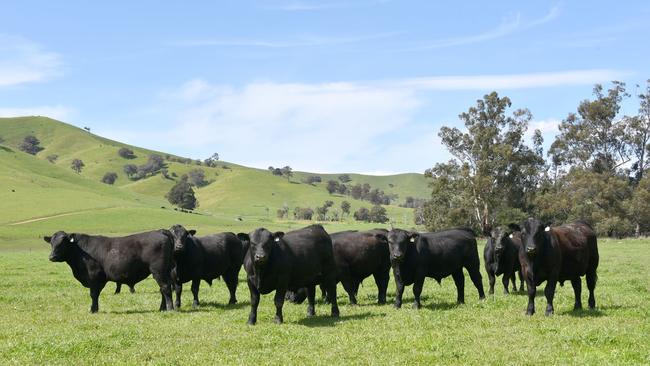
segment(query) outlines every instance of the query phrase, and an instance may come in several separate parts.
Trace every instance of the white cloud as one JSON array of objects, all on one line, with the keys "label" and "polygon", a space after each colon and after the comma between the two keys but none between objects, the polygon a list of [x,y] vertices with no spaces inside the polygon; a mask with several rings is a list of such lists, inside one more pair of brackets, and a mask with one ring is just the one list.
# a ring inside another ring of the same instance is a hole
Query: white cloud
[{"label": "white cloud", "polygon": [[68,121],[73,117],[75,113],[73,109],[59,105],[54,106],[45,106],[23,107],[16,108],[12,107],[0,107],[0,117],[9,117],[32,116],[44,116],[63,121]]},{"label": "white cloud", "polygon": [[587,85],[621,79],[631,74],[625,71],[606,69],[589,69],[587,70],[576,70],[552,72],[517,74],[461,76],[448,76],[416,78],[389,82],[393,84],[397,83],[402,86],[424,90],[498,90],[519,89],[553,87],[564,86]]},{"label": "white cloud", "polygon": [[61,57],[56,53],[45,51],[37,44],[25,39],[18,37],[4,35],[0,34],[0,87],[44,81],[57,76],[61,74]]},{"label": "white cloud", "polygon": [[[435,122],[418,122],[418,114],[425,105],[430,108],[435,101],[428,101],[425,92],[432,90],[476,90],[481,92],[506,89],[554,87],[580,84],[589,85],[606,80],[615,79],[623,73],[615,70],[578,70],[562,72],[501,75],[453,76],[381,81],[325,83],[316,84],[260,82],[238,87],[212,84],[202,79],[191,80],[176,89],[167,91],[161,95],[159,104],[153,109],[167,125],[161,126],[160,132],[145,131],[159,145],[152,148],[182,151],[192,156],[208,156],[215,151],[220,153],[224,159],[261,168],[289,164],[295,169],[322,172],[349,171],[391,172],[421,171],[433,162],[444,161],[450,158],[437,136],[439,125]],[[551,139],[558,122],[550,119],[531,122],[529,133],[537,128],[541,129],[547,140]],[[130,131],[116,131],[119,136],[128,137]]]}]

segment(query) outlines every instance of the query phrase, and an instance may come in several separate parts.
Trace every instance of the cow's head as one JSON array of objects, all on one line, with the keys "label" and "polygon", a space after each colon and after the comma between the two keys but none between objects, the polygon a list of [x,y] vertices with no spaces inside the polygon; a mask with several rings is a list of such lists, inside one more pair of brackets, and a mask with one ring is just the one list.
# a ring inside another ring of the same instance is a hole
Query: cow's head
[{"label": "cow's head", "polygon": [[248,241],[249,245],[249,251],[251,259],[256,266],[263,266],[268,260],[274,247],[282,240],[284,233],[282,232],[271,232],[264,228],[259,228],[247,235],[245,234],[239,234],[238,236],[242,242]]},{"label": "cow's head", "polygon": [[196,230],[187,230],[181,225],[177,224],[172,226],[169,230],[173,236],[174,242],[174,253],[183,253],[186,247],[185,243],[188,237],[196,235]]},{"label": "cow's head", "polygon": [[522,223],[521,228],[522,241],[523,247],[527,255],[532,258],[540,252],[543,244],[546,240],[546,236],[550,231],[550,224],[542,222],[539,220],[533,218],[529,218]]},{"label": "cow's head", "polygon": [[419,238],[419,234],[415,232],[411,232],[399,229],[392,229],[387,236],[389,247],[391,262],[401,263],[399,262],[403,261],[409,246],[416,244]]},{"label": "cow's head", "polygon": [[490,240],[492,240],[494,251],[494,258],[496,266],[496,274],[498,275],[502,273],[501,263],[505,250],[506,246],[510,244],[512,239],[515,232],[521,231],[519,225],[515,224],[511,224],[507,226],[498,226],[492,230],[490,236]]},{"label": "cow's head", "polygon": [[52,236],[46,236],[43,238],[45,242],[49,243],[51,246],[51,252],[49,258],[50,261],[55,262],[63,262],[67,260],[72,249],[76,244],[77,239],[75,234],[68,234],[63,231],[58,231]]}]

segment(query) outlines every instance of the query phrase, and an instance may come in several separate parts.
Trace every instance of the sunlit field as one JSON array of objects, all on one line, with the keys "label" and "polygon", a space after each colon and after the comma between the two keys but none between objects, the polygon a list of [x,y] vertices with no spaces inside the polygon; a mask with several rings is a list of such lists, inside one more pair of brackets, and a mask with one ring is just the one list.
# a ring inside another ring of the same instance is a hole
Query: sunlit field
[{"label": "sunlit field", "polygon": [[[227,306],[227,291],[224,282],[216,281],[211,288],[203,282],[200,293],[201,307],[191,310],[191,292],[185,289],[181,311],[168,313],[158,313],[160,295],[151,277],[137,285],[135,295],[124,288],[122,294],[114,295],[114,283],[109,283],[101,295],[99,314],[89,314],[90,300],[88,291],[75,280],[66,264],[49,262],[47,248],[28,250],[5,250],[0,252],[0,272],[4,276],[0,300],[3,318],[0,324],[0,364],[112,364],[116,363],[195,364],[219,363],[234,364],[358,364],[389,363],[410,364],[650,364],[650,273],[650,240],[600,240],[601,259],[596,293],[597,311],[573,311],[573,292],[569,283],[559,287],[555,302],[556,315],[544,317],[545,299],[538,290],[537,313],[532,318],[524,315],[527,298],[523,293],[503,295],[500,280],[495,287],[495,294],[480,302],[475,289],[466,278],[466,305],[455,305],[455,288],[450,278],[443,280],[441,287],[429,278],[425,283],[422,309],[413,311],[411,287],[407,288],[403,309],[376,305],[376,288],[371,278],[360,287],[359,306],[350,306],[340,284],[337,298],[341,306],[341,318],[329,318],[329,306],[318,302],[315,318],[306,318],[306,305],[285,304],[285,324],[273,324],[274,309],[272,295],[262,296],[257,326],[246,325],[249,308],[249,297],[243,268],[237,295],[239,304]],[[389,302],[394,298],[394,282],[389,285]],[[483,282],[487,292],[487,277],[482,268]]]}]

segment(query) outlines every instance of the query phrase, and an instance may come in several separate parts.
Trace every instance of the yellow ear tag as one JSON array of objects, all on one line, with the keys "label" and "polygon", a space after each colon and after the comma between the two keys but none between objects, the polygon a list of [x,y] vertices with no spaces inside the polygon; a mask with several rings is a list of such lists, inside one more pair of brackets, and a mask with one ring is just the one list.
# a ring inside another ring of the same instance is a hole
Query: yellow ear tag
[{"label": "yellow ear tag", "polygon": [[280,240],[279,236],[278,238],[277,236],[274,240],[275,242],[279,242]]},{"label": "yellow ear tag", "polygon": [[547,226],[545,229],[546,232],[549,232],[550,230],[550,226]]},{"label": "yellow ear tag", "polygon": [[74,238],[70,238],[70,241],[71,243],[74,242]]},{"label": "yellow ear tag", "polygon": [[511,234],[510,233],[509,238],[513,238],[513,234]]},{"label": "yellow ear tag", "polygon": [[413,243],[415,242],[415,238],[413,236],[411,239],[410,237],[410,242]]}]

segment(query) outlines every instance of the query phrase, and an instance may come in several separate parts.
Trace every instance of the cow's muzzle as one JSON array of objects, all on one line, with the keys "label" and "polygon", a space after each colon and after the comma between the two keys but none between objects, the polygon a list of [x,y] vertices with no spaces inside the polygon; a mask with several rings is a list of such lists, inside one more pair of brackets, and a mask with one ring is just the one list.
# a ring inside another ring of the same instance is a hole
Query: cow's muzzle
[{"label": "cow's muzzle", "polygon": [[404,256],[402,255],[394,255],[390,258],[394,261],[397,262],[402,262],[404,258]]},{"label": "cow's muzzle", "polygon": [[254,262],[256,265],[260,265],[266,263],[267,259],[268,259],[267,256],[263,255],[255,255],[254,258]]},{"label": "cow's muzzle", "polygon": [[526,254],[529,256],[534,256],[536,254],[537,250],[535,247],[526,247]]}]

